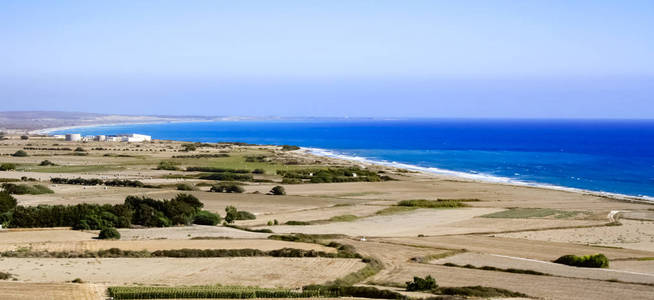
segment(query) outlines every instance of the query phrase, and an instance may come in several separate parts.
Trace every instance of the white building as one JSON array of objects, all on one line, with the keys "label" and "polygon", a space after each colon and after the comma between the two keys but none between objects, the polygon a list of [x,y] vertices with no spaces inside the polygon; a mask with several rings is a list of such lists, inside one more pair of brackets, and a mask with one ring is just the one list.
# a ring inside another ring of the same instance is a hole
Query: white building
[{"label": "white building", "polygon": [[81,134],[66,134],[65,139],[67,141],[81,141],[82,139]]},{"label": "white building", "polygon": [[112,141],[131,142],[147,142],[151,141],[151,136],[139,134],[121,134],[123,135],[107,136],[105,137],[107,141]]},{"label": "white building", "polygon": [[94,140],[97,141],[106,141],[107,139],[106,135],[98,135],[94,137]]}]

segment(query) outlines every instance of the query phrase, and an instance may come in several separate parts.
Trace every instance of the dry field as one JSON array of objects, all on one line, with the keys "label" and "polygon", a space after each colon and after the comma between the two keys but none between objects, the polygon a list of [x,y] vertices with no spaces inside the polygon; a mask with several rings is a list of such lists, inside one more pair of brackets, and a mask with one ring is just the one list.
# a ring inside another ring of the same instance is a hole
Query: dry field
[{"label": "dry field", "polygon": [[364,263],[357,259],[299,258],[243,257],[233,258],[110,258],[88,259],[84,258],[74,259],[44,258],[0,258],[0,268],[15,275],[20,281],[33,282],[63,283],[78,278],[88,282],[118,285],[146,284],[151,285],[209,285],[214,284],[271,287],[299,287],[309,284],[321,283],[344,276],[363,267]]},{"label": "dry field", "polygon": [[0,281],[0,299],[13,300],[41,300],[48,299],[91,300],[104,299],[104,290],[93,285],[89,284],[65,283],[34,283],[24,282]]},{"label": "dry field", "polygon": [[546,241],[553,241],[569,243],[586,244],[608,246],[650,251],[654,250],[654,222],[648,221],[620,220],[621,226],[616,226],[551,230],[547,230],[531,232],[522,232],[502,234],[497,236]]}]

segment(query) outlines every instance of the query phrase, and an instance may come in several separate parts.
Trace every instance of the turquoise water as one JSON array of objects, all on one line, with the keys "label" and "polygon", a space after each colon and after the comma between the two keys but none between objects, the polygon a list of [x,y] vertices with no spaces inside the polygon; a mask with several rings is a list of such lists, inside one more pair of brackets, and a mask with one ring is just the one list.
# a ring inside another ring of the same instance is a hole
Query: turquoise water
[{"label": "turquoise water", "polygon": [[337,120],[333,121],[271,121],[259,122],[247,121],[147,124],[90,127],[57,132],[61,133],[72,132],[86,134],[142,133],[150,135],[154,138],[200,142],[234,141],[261,144],[288,144],[330,150],[313,152],[323,154],[365,158],[376,161],[422,167],[434,172],[449,173],[494,181],[510,181],[550,185],[637,196],[654,196],[654,121],[566,120],[545,121],[523,120],[420,120],[364,121]]}]

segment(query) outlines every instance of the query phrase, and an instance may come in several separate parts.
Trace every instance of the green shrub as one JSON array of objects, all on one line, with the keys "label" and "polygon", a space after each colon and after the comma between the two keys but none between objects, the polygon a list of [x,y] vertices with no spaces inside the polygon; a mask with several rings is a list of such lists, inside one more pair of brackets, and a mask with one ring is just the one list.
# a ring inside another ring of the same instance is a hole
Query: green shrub
[{"label": "green shrub", "polygon": [[26,194],[36,195],[41,194],[50,194],[55,192],[45,186],[41,185],[14,184],[12,183],[3,183],[2,186],[3,190],[8,193],[13,194],[21,195]]},{"label": "green shrub", "polygon": [[231,181],[252,181],[253,179],[252,175],[248,174],[240,174],[229,172],[226,172],[222,173],[212,173],[207,175],[203,175],[198,178],[208,180]]},{"label": "green shrub", "polygon": [[255,169],[251,172],[254,174],[265,174],[265,170],[260,168],[256,168],[258,169]]},{"label": "green shrub", "polygon": [[177,190],[186,191],[192,191],[197,189],[192,185],[187,183],[179,183],[181,184],[177,184],[176,187]]},{"label": "green shrub", "polygon": [[206,172],[217,173],[230,173],[245,174],[250,173],[250,170],[244,169],[221,168],[215,167],[188,167],[187,166],[186,171]]},{"label": "green shrub", "polygon": [[282,150],[285,151],[299,150],[300,148],[300,147],[293,145],[282,145]]},{"label": "green shrub", "polygon": [[56,164],[48,160],[44,160],[39,163],[39,166],[56,166]]},{"label": "green shrub", "polygon": [[71,281],[73,283],[84,283],[84,281],[80,278],[76,278]]},{"label": "green shrub", "polygon": [[438,200],[403,200],[396,205],[401,206],[409,207],[430,208],[451,208],[466,207],[469,206],[461,201],[455,200],[442,200],[444,201]]},{"label": "green shrub", "polygon": [[214,226],[220,223],[221,219],[220,215],[205,210],[201,210],[195,215],[193,223],[195,224],[204,225],[210,225]]},{"label": "green shrub", "polygon": [[580,256],[572,255],[566,255],[562,256],[553,262],[556,263],[563,264],[571,266],[579,267],[596,268],[608,268],[609,264],[608,258],[602,254],[597,254],[593,255]]},{"label": "green shrub", "polygon": [[17,205],[17,200],[10,194],[6,192],[0,192],[0,213],[4,213],[9,212],[9,211],[14,209]]},{"label": "green shrub", "polygon": [[249,212],[245,211],[238,211],[237,214],[237,220],[252,220],[256,219],[256,216],[253,214]]},{"label": "green shrub", "polygon": [[235,183],[229,183],[224,182],[213,185],[212,186],[209,191],[211,192],[232,193],[243,193],[244,189],[239,185]]},{"label": "green shrub", "polygon": [[[305,221],[295,221],[291,220],[286,222],[285,221],[285,225],[311,225],[311,222]],[[271,221],[270,223],[272,223]]]},{"label": "green shrub", "polygon": [[182,151],[188,152],[191,151],[195,151],[197,148],[195,144],[182,144]]},{"label": "green shrub", "polygon": [[227,206],[225,209],[226,214],[225,217],[225,222],[229,223],[233,223],[236,219],[237,221],[237,215],[238,211],[237,211],[236,207],[232,206]]},{"label": "green shrub", "polygon": [[269,194],[274,195],[286,195],[286,194],[285,190],[283,186],[275,186],[270,190]]},{"label": "green shrub", "polygon": [[81,147],[78,147],[73,151],[78,152],[83,152],[87,151],[85,149]]},{"label": "green shrub", "polygon": [[175,162],[169,161],[160,161],[157,167],[157,170],[178,170],[179,168],[177,167]]},{"label": "green shrub", "polygon": [[12,278],[12,274],[10,273],[4,272],[0,272],[0,280],[8,280]]},{"label": "green shrub", "polygon": [[27,152],[26,152],[22,150],[20,150],[16,151],[13,155],[12,153],[12,156],[17,157],[26,157],[28,156]]},{"label": "green shrub", "polygon": [[468,286],[464,287],[450,287],[438,289],[440,294],[449,295],[455,295],[471,297],[481,297],[485,298],[498,297],[526,297],[524,298],[530,297],[525,294],[504,289],[498,288],[479,286]]},{"label": "green shrub", "polygon": [[424,278],[419,278],[421,277],[414,276],[413,281],[410,281],[406,282],[406,290],[409,291],[418,291],[433,290],[439,287],[436,283],[435,279],[429,275]]},{"label": "green shrub", "polygon": [[16,169],[16,165],[12,163],[4,163],[0,164],[0,171],[5,171],[14,170]]},{"label": "green shrub", "polygon": [[101,230],[99,234],[98,239],[120,239],[120,234],[115,228],[111,227],[109,228],[105,228]]}]

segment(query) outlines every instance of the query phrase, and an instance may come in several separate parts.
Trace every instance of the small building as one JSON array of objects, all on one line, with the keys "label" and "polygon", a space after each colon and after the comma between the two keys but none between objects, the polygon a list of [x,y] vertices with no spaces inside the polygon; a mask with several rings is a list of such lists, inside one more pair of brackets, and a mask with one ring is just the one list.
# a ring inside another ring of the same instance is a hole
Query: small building
[{"label": "small building", "polygon": [[81,141],[82,139],[81,134],[66,134],[65,136],[65,140],[68,141]]},{"label": "small building", "polygon": [[107,139],[106,135],[98,135],[94,137],[94,140],[97,141],[106,141]]}]

